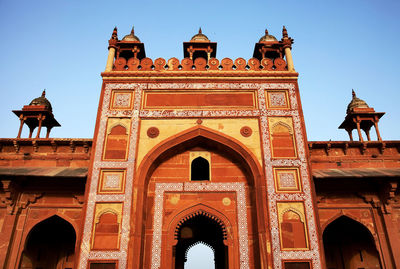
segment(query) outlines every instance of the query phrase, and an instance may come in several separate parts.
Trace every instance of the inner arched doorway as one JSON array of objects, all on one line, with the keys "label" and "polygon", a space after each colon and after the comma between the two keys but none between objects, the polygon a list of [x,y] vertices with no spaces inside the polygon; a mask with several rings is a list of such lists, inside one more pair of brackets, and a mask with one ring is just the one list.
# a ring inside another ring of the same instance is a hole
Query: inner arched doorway
[{"label": "inner arched doorway", "polygon": [[202,242],[198,242],[198,243],[189,248],[186,255],[185,269],[214,269],[215,267],[214,257],[214,253],[213,249]]},{"label": "inner arched doorway", "polygon": [[332,269],[368,268],[381,268],[379,256],[374,241],[373,237],[368,229],[360,223],[346,216],[341,216],[326,227],[323,234],[323,238],[327,268]]},{"label": "inner arched doorway", "polygon": [[28,235],[24,250],[21,259],[20,269],[30,268],[34,269],[41,268],[53,268],[62,269],[73,268],[74,252],[76,237],[75,230],[71,224],[58,216],[53,216],[34,226]]},{"label": "inner arched doorway", "polygon": [[206,214],[199,214],[188,219],[179,225],[176,230],[175,235],[177,243],[173,248],[175,263],[175,269],[184,269],[188,251],[195,244],[202,243],[210,247],[214,252],[215,269],[224,269],[228,268],[228,247],[223,243],[226,238],[226,232],[222,224]]}]

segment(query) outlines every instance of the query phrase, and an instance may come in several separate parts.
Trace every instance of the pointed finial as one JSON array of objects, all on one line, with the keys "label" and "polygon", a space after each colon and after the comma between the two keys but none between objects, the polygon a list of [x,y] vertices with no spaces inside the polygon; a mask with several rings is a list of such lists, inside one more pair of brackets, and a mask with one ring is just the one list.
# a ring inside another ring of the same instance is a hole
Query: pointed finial
[{"label": "pointed finial", "polygon": [[285,26],[283,26],[282,32],[283,38],[288,38],[288,35],[287,30]]},{"label": "pointed finial", "polygon": [[132,26],[131,33],[133,36],[134,34],[134,26]]},{"label": "pointed finial", "polygon": [[113,31],[111,39],[117,39],[117,26],[115,26],[113,30]]},{"label": "pointed finial", "polygon": [[356,96],[356,94],[353,88],[352,91],[352,98],[354,99]]},{"label": "pointed finial", "polygon": [[41,97],[45,97],[46,91],[45,93],[46,89],[44,89],[42,93]]},{"label": "pointed finial", "polygon": [[265,35],[267,36],[269,34],[267,29],[265,29]]},{"label": "pointed finial", "polygon": [[199,31],[199,32],[197,33],[202,34],[202,30],[200,26]]}]

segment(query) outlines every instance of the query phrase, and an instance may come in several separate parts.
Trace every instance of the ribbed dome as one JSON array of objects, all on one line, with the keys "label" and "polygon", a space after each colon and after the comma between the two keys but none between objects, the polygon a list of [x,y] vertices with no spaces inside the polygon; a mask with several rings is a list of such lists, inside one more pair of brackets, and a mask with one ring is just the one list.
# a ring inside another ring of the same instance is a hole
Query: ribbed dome
[{"label": "ribbed dome", "polygon": [[41,97],[36,98],[31,101],[29,105],[32,106],[44,106],[50,111],[52,111],[52,107],[51,104],[47,98],[45,98],[45,89],[42,93]]},{"label": "ribbed dome", "polygon": [[132,27],[131,33],[123,37],[122,41],[138,42],[141,42],[139,38],[138,37],[134,35],[134,27]]},{"label": "ribbed dome", "polygon": [[265,31],[265,35],[264,36],[260,38],[259,42],[265,42],[278,41],[273,35],[269,35],[268,32],[267,28]]},{"label": "ribbed dome", "polygon": [[200,27],[198,34],[194,35],[191,40],[190,42],[210,42],[210,41],[206,35],[202,34],[202,31]]},{"label": "ribbed dome", "polygon": [[358,98],[355,93],[353,89],[352,92],[352,99],[347,108],[347,114],[351,113],[352,112],[354,108],[369,108],[368,104],[363,100]]}]

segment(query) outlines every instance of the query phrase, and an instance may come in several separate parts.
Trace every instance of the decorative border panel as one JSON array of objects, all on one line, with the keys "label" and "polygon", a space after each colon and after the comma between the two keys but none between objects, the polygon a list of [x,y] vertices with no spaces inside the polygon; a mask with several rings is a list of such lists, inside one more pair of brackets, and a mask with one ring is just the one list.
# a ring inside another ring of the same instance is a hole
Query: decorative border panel
[{"label": "decorative border panel", "polygon": [[155,193],[153,230],[152,251],[152,263],[151,268],[156,269],[161,268],[161,248],[162,244],[161,240],[162,236],[162,226],[164,195],[165,192],[173,191],[196,192],[228,191],[236,192],[237,200],[238,223],[239,231],[238,231],[240,259],[240,269],[249,269],[248,231],[246,194],[245,193],[245,185],[243,182],[223,183],[200,183],[187,182],[183,183],[156,183],[155,188]]},{"label": "decorative border panel", "polygon": [[[106,84],[104,91],[103,101],[101,105],[101,113],[98,125],[98,135],[94,145],[95,147],[93,167],[91,172],[92,178],[87,182],[90,184],[86,209],[86,217],[84,221],[83,235],[81,245],[81,249],[78,268],[85,269],[89,260],[103,261],[112,260],[117,260],[118,268],[122,269],[127,267],[127,257],[129,236],[130,232],[132,193],[134,173],[134,167],[136,152],[136,148],[138,133],[138,124],[139,120],[138,113],[140,107],[141,97],[141,92],[146,84]],[[125,205],[123,206],[121,232],[120,249],[111,251],[90,250],[90,243],[93,226],[95,206],[96,202],[121,202]],[[117,161],[103,161],[102,156],[105,139],[107,121],[109,117],[123,117],[131,119],[129,144],[127,160]],[[100,175],[100,169],[126,169],[125,188],[125,193],[119,194],[98,194]],[[110,106],[112,90],[129,90],[134,92],[133,110],[109,110]]]}]

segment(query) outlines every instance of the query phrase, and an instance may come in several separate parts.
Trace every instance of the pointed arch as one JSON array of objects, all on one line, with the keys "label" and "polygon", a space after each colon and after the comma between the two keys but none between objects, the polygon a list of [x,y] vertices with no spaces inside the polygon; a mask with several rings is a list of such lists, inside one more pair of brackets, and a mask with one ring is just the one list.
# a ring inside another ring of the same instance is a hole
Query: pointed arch
[{"label": "pointed arch", "polygon": [[281,126],[287,129],[289,134],[293,134],[293,132],[292,127],[288,124],[282,121],[279,121],[275,123],[272,126],[272,130],[276,130],[274,129],[278,127]]},{"label": "pointed arch", "polygon": [[373,235],[374,240],[377,241],[376,234],[376,232],[366,223],[361,219],[358,218],[347,212],[346,213],[342,211],[340,212],[329,219],[321,226],[322,233],[324,233],[325,229],[333,222],[342,217],[346,217],[354,221],[359,223],[364,226],[365,226],[366,230],[367,228],[371,234],[372,237]]},{"label": "pointed arch", "polygon": [[199,181],[204,180],[209,181],[210,179],[210,163],[204,158],[200,156],[199,156],[192,160],[190,169],[191,173],[190,180],[195,181]]},{"label": "pointed arch", "polygon": [[[137,210],[135,215],[132,236],[134,239],[135,253],[134,254],[132,246],[129,251],[129,255],[132,262],[144,267],[142,256],[145,246],[145,240],[143,236],[146,228],[144,224],[146,221],[148,212],[147,197],[148,185],[151,177],[156,168],[163,162],[176,154],[197,146],[218,152],[222,152],[232,157],[243,171],[245,173],[250,192],[254,199],[254,205],[257,209],[252,216],[255,234],[259,234],[260,238],[267,236],[266,221],[267,208],[266,183],[261,165],[256,157],[243,143],[232,137],[228,136],[223,133],[201,125],[198,125],[174,135],[162,141],[151,149],[143,158],[136,171],[134,182],[134,188],[138,190],[133,198],[136,205]],[[258,241],[254,246],[256,248],[263,248],[258,245],[262,241]]]},{"label": "pointed arch", "polygon": [[[201,204],[199,204],[183,211],[178,214],[170,226],[170,230],[169,234],[174,236],[174,240],[167,240],[174,243],[166,247],[171,250],[173,249],[175,254],[173,258],[174,260],[175,268],[182,268],[187,258],[188,250],[196,244],[202,243],[210,247],[213,251],[216,268],[227,268],[229,252],[228,247],[230,245],[227,241],[227,236],[228,230],[225,224],[218,215],[224,215],[210,207]],[[184,229],[187,229],[189,233],[183,233]],[[174,233],[171,232],[173,228]]]},{"label": "pointed arch", "polygon": [[120,130],[122,132],[117,134],[120,135],[127,135],[128,133],[128,128],[130,127],[124,126],[126,125],[121,122],[115,122],[117,123],[113,123],[108,129],[108,130],[107,134],[111,134],[115,129],[120,127],[124,129],[126,131]]},{"label": "pointed arch", "polygon": [[169,221],[168,229],[172,232],[169,233],[176,241],[179,230],[186,221],[200,215],[207,217],[215,221],[220,227],[222,231],[224,236],[224,240],[228,240],[233,236],[227,231],[231,230],[232,226],[227,217],[221,212],[209,206],[202,203],[199,203],[188,207],[173,216]]},{"label": "pointed arch", "polygon": [[168,157],[179,151],[200,143],[205,144],[210,148],[220,150],[226,150],[240,161],[244,169],[251,178],[250,179],[249,185],[256,186],[265,186],[262,169],[257,159],[254,155],[244,144],[232,137],[230,137],[222,133],[200,125],[177,134],[161,142],[152,149],[146,154],[138,168],[137,183],[140,186],[146,186],[152,173],[157,166],[159,164]]},{"label": "pointed arch", "polygon": [[382,255],[379,247],[379,243],[374,235],[367,226],[351,217],[350,217],[343,214],[330,222],[325,228],[322,235],[327,267],[336,267],[340,265],[344,268],[368,268],[381,266],[382,262]]},{"label": "pointed arch", "polygon": [[37,219],[33,222],[30,222],[30,224],[25,230],[27,231],[25,235],[25,242],[27,237],[33,228],[37,225],[55,216],[60,218],[70,224],[74,230],[75,234],[78,235],[79,228],[73,220],[67,216],[58,212],[56,213],[51,213],[47,215],[45,215]]},{"label": "pointed arch", "polygon": [[23,249],[20,256],[20,262],[19,267],[50,268],[60,265],[67,268],[74,266],[74,258],[77,239],[77,234],[73,224],[56,214],[53,215],[35,223],[26,235]]}]

